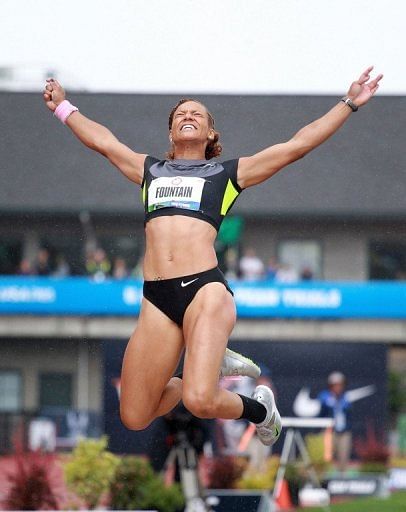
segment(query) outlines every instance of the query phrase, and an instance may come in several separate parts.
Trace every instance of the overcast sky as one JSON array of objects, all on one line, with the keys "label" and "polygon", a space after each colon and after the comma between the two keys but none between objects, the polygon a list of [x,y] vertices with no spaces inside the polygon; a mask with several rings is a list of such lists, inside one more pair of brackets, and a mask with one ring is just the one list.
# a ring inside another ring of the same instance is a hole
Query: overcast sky
[{"label": "overcast sky", "polygon": [[94,91],[138,92],[283,93],[341,94],[366,66],[374,63],[377,71],[386,74],[381,86],[382,94],[406,94],[405,52],[406,48],[406,0],[394,0],[148,0],[1,0],[0,5],[0,66],[18,66],[20,70],[35,68],[55,69],[64,84]]}]

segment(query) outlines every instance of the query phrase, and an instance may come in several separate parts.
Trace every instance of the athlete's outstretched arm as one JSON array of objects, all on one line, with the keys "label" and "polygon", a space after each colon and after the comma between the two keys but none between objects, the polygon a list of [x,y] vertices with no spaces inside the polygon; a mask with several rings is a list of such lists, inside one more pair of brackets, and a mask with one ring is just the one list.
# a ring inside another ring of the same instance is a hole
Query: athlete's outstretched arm
[{"label": "athlete's outstretched arm", "polygon": [[[312,150],[324,142],[339,129],[352,113],[352,108],[341,101],[323,116],[300,130],[287,142],[272,146],[252,156],[240,158],[238,170],[238,183],[243,188],[255,185],[264,181],[289,164],[303,157]],[[378,89],[382,74],[378,75],[375,79],[370,80],[370,73],[374,67],[370,66],[360,77],[359,80],[352,83],[347,96],[357,108],[368,102]]]},{"label": "athlete's outstretched arm", "polygon": [[[111,131],[102,125],[93,121],[77,111],[69,115],[65,123],[72,131],[79,140],[89,148],[98,152],[104,156],[124,174],[127,178],[136,183],[141,184],[143,177],[143,166],[146,155],[137,153],[133,151],[117,139]],[[59,82],[53,79],[48,79],[47,84],[43,92],[44,101],[49,109],[54,112],[58,105],[66,99],[66,94]]]}]

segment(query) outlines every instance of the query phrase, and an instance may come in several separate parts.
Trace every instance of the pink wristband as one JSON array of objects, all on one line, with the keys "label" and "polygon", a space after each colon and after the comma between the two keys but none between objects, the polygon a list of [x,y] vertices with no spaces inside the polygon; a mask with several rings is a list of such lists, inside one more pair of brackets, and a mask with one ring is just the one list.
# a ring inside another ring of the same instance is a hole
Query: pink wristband
[{"label": "pink wristband", "polygon": [[73,112],[78,111],[78,108],[72,105],[68,100],[63,100],[57,107],[54,112],[54,115],[64,124],[66,124],[67,119]]}]

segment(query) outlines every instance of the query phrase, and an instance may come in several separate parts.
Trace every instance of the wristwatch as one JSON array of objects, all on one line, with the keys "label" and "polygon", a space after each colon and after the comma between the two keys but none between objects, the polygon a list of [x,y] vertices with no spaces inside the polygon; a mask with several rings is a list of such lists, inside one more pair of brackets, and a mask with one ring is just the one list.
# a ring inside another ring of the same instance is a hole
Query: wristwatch
[{"label": "wristwatch", "polygon": [[350,107],[353,112],[355,112],[358,110],[358,106],[348,97],[345,96],[340,100]]}]

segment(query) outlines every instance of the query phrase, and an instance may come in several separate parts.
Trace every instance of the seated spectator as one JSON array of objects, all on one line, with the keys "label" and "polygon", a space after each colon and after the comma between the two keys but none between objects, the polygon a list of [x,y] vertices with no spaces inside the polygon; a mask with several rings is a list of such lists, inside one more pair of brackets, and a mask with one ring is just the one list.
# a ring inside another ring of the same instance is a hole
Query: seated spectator
[{"label": "seated spectator", "polygon": [[300,275],[300,279],[304,281],[308,281],[313,280],[314,276],[313,270],[309,267],[311,266],[304,266],[301,270]]},{"label": "seated spectator", "polygon": [[37,275],[42,276],[49,276],[51,273],[50,256],[49,251],[45,248],[41,248],[38,252],[35,265],[36,273]]},{"label": "seated spectator", "polygon": [[256,254],[255,249],[251,248],[247,248],[244,252],[243,256],[240,261],[240,268],[241,276],[243,280],[252,281],[258,280],[264,278],[264,265],[260,258]]},{"label": "seated spectator", "polygon": [[23,276],[29,276],[36,275],[36,273],[31,262],[28,258],[23,258],[20,262],[20,263],[17,270],[17,274]]},{"label": "seated spectator", "polygon": [[70,268],[63,254],[59,254],[57,257],[56,261],[56,265],[55,269],[52,273],[53,276],[58,277],[65,277],[69,275],[70,273]]},{"label": "seated spectator", "polygon": [[141,257],[133,269],[132,268],[131,275],[132,277],[140,279],[143,279],[143,265],[144,261],[143,257]]},{"label": "seated spectator", "polygon": [[109,260],[106,255],[105,251],[101,248],[97,248],[97,249],[89,254],[86,263],[86,271],[88,275],[92,277],[96,280],[101,281],[105,279],[110,273],[111,269],[111,264]]},{"label": "seated spectator", "polygon": [[127,278],[129,274],[125,260],[121,257],[116,257],[113,264],[113,269],[112,274],[113,278],[118,279],[123,279]]},{"label": "seated spectator", "polygon": [[275,279],[277,282],[284,283],[294,283],[298,281],[298,274],[296,270],[292,265],[285,263],[280,265],[275,275]]},{"label": "seated spectator", "polygon": [[237,279],[238,275],[239,268],[238,259],[238,253],[236,249],[230,246],[225,253],[224,260],[226,268],[225,275],[226,279]]},{"label": "seated spectator", "polygon": [[269,258],[268,263],[266,270],[266,278],[269,280],[274,280],[278,269],[278,265],[274,258],[270,257],[272,258]]}]

